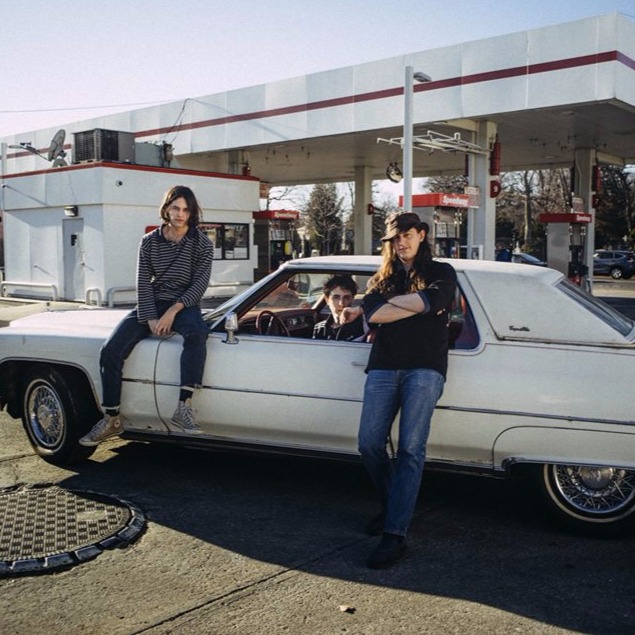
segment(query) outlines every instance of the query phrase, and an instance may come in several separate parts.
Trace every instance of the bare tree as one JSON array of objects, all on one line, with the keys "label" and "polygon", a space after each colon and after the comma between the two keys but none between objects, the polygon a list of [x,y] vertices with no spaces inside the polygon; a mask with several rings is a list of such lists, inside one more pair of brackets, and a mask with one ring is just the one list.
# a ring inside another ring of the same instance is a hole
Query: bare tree
[{"label": "bare tree", "polygon": [[[385,222],[388,215],[399,210],[397,202],[394,198],[384,193],[373,205],[374,209],[372,221],[372,235],[373,243],[377,243],[386,232]],[[379,196],[375,191],[373,194]]]},{"label": "bare tree", "polygon": [[269,189],[267,197],[265,201],[265,209],[270,210],[273,203],[282,203],[289,204],[293,207],[300,207],[303,202],[306,198],[306,193],[307,191],[305,186],[275,186]]},{"label": "bare tree", "polygon": [[635,245],[635,174],[629,172],[618,166],[602,166],[601,171],[601,191],[598,195],[598,205],[596,211],[596,246],[616,247],[623,246],[631,248]]},{"label": "bare tree", "polygon": [[508,232],[511,223],[513,233],[525,251],[540,250],[544,247],[545,229],[538,221],[538,215],[543,212],[561,212],[570,210],[570,172],[566,169],[507,172],[502,177],[503,190],[497,201],[497,232],[504,227]]},{"label": "bare tree", "polygon": [[453,193],[462,193],[468,184],[468,179],[463,175],[452,175],[450,176],[440,176],[428,177],[426,180],[426,187],[430,192]]}]

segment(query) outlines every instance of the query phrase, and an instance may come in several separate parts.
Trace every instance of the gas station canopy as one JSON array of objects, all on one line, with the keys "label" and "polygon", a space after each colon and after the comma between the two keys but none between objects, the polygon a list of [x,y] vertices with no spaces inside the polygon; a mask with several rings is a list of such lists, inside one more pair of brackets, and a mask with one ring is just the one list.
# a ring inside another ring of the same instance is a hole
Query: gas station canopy
[{"label": "gas station canopy", "polygon": [[[481,147],[487,153],[492,140],[478,135],[479,125],[488,121],[502,145],[502,171],[571,166],[576,148],[595,150],[599,161],[618,164],[635,162],[635,22],[619,13],[602,16],[363,64],[75,123],[66,126],[68,133],[99,128],[134,132],[135,142],[172,143],[176,166],[211,171],[240,173],[248,165],[252,174],[273,185],[354,180],[356,168],[365,167],[373,179],[384,179],[387,164],[401,161],[401,146],[377,141],[403,138],[404,108],[403,68],[408,64],[430,76],[430,82],[413,85],[414,176],[464,173],[466,156],[461,149],[435,149],[417,144],[418,138],[445,138]],[[43,168],[41,158],[20,151],[9,154],[8,173]],[[45,154],[55,130],[49,129],[2,139],[15,146],[25,139]]]},{"label": "gas station canopy", "polygon": [[[373,179],[383,179],[389,162],[400,162],[404,120],[403,66],[409,65],[426,72],[432,81],[420,84],[413,81],[414,176],[465,173],[465,154],[488,152],[494,139],[479,134],[479,127],[487,121],[502,145],[501,168],[505,171],[572,166],[576,149],[593,150],[599,162],[621,164],[635,162],[635,23],[623,15],[609,15],[321,73],[226,94],[218,117],[205,118],[199,104],[200,117],[182,125],[174,143],[181,162],[190,166],[223,171],[248,164],[252,173],[273,185],[353,180],[358,167],[369,169]],[[162,134],[167,128],[151,132]],[[209,101],[220,104],[215,96]]]}]

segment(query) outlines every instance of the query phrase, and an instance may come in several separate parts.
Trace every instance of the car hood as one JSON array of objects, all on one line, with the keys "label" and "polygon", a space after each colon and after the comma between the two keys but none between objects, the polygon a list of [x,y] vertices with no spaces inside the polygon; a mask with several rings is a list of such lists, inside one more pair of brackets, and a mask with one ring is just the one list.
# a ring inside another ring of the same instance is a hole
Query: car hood
[{"label": "car hood", "polygon": [[129,311],[118,309],[72,309],[57,311],[44,311],[14,320],[7,326],[0,329],[0,333],[33,332],[40,334],[54,333],[69,336],[85,337],[90,336],[105,338]]}]

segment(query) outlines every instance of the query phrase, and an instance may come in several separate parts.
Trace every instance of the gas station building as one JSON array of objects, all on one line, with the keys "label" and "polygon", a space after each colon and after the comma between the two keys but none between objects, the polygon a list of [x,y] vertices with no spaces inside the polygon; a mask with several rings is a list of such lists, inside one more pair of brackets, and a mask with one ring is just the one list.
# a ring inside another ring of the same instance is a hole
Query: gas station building
[{"label": "gas station building", "polygon": [[[34,284],[52,284],[64,289],[63,268],[36,267],[37,252],[19,266],[10,264],[12,241],[22,241],[44,221],[38,214],[47,210],[63,223],[63,209],[75,207],[80,219],[89,198],[94,206],[109,192],[119,198],[127,189],[95,184],[95,191],[70,186],[85,164],[117,163],[153,167],[162,179],[144,179],[143,202],[136,196],[129,204],[146,204],[158,209],[165,179],[177,184],[185,175],[197,192],[197,176],[221,179],[226,202],[205,214],[206,223],[236,222],[237,209],[231,205],[233,187],[242,192],[243,217],[254,223],[252,212],[258,212],[258,182],[269,186],[337,182],[354,182],[355,253],[370,253],[372,246],[370,206],[373,180],[386,179],[387,166],[404,166],[405,150],[412,149],[411,169],[405,169],[404,182],[413,177],[467,174],[470,203],[461,209],[467,220],[467,257],[495,259],[495,200],[500,189],[499,172],[572,167],[576,208],[562,211],[586,219],[581,255],[591,270],[594,244],[593,171],[602,163],[621,166],[635,163],[635,21],[617,13],[405,55],[68,124],[63,141],[56,129],[29,131],[2,139],[2,208],[5,216],[6,280]],[[569,229],[566,217],[548,225],[548,259],[551,266],[564,270],[569,258]],[[72,233],[59,230],[43,248],[60,253]],[[250,267],[255,270],[258,256],[252,230],[248,239]],[[76,146],[82,132],[96,141],[87,154]],[[38,178],[38,195],[26,187],[24,178]],[[119,135],[104,154],[105,133]],[[93,293],[108,296],[107,283],[100,282]],[[104,251],[118,247],[103,233]],[[393,183],[396,198],[404,185]],[[107,180],[122,180],[106,170]],[[124,224],[133,218],[133,210],[121,220]]]}]

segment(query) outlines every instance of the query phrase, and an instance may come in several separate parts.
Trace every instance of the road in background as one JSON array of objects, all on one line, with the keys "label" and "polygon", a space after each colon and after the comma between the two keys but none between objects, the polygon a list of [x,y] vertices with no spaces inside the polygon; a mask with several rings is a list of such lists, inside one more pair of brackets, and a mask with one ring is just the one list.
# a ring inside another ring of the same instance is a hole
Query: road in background
[{"label": "road in background", "polygon": [[635,278],[615,281],[609,278],[603,277],[598,277],[593,279],[593,293],[613,306],[629,317],[635,320]]}]

